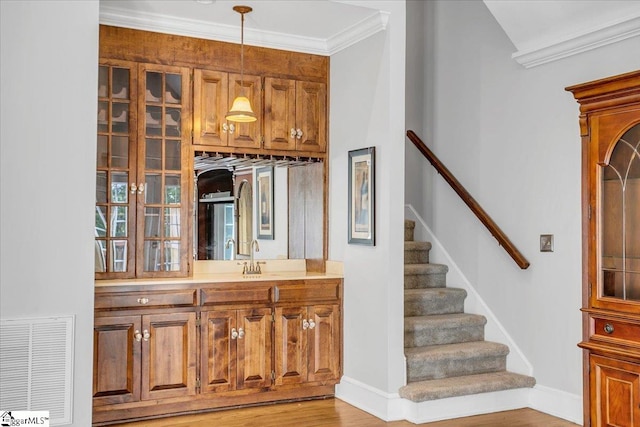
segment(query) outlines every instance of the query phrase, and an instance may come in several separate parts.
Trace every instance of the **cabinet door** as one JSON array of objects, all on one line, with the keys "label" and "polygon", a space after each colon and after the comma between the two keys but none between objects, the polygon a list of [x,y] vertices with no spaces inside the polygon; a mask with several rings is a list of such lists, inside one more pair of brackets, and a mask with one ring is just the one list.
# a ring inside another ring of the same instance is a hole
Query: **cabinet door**
[{"label": "cabinet door", "polygon": [[226,110],[230,109],[233,100],[238,96],[244,96],[248,98],[253,110],[257,117],[256,121],[248,123],[233,123],[234,129],[229,138],[228,145],[232,147],[257,148],[261,148],[261,138],[260,131],[262,128],[262,96],[261,77],[244,75],[241,80],[241,74],[229,74],[229,104]]},{"label": "cabinet door", "polygon": [[304,322],[306,319],[307,311],[306,307],[278,307],[275,311],[275,384],[280,385],[297,384],[306,382],[307,378],[307,353],[308,349],[307,342],[307,328],[303,327]]},{"label": "cabinet door", "polygon": [[226,146],[228,142],[228,126],[225,119],[225,115],[229,107],[229,99],[228,95],[229,89],[228,74],[223,72],[195,69],[194,74],[194,129],[193,144],[220,146]]},{"label": "cabinet door", "polygon": [[296,146],[296,117],[295,98],[296,88],[294,80],[287,79],[265,78],[265,100],[264,133],[264,148],[268,149],[291,150],[295,150]]},{"label": "cabinet door", "polygon": [[340,313],[338,305],[318,305],[309,308],[308,316],[310,325],[309,330],[308,344],[309,348],[308,353],[309,357],[308,376],[308,382],[336,380],[340,378]]},{"label": "cabinet door", "polygon": [[136,119],[137,111],[135,104],[137,89],[137,64],[119,61],[101,61],[99,68],[96,176],[95,247],[95,275],[97,279],[131,278],[135,276],[135,231],[136,191],[131,191],[136,184]]},{"label": "cabinet door", "polygon": [[189,69],[185,68],[146,64],[141,64],[139,75],[139,91],[138,116],[140,120],[138,137],[137,246],[136,271],[138,277],[174,277],[187,275],[189,262],[188,227],[189,222],[188,207],[190,196],[190,145],[191,129]]},{"label": "cabinet door", "polygon": [[143,400],[195,395],[196,375],[196,354],[195,313],[180,313],[145,315],[142,319],[143,334],[142,349],[142,389],[141,394]]},{"label": "cabinet door", "polygon": [[235,390],[237,381],[236,368],[236,347],[237,337],[232,339],[232,329],[237,333],[236,320],[236,312],[232,310],[221,310],[217,311],[204,311],[201,315],[201,366],[200,370],[202,393],[221,392]]},{"label": "cabinet door", "polygon": [[298,81],[296,84],[296,130],[300,129],[301,134],[296,136],[296,149],[299,151],[326,152],[326,116],[327,112],[326,103],[326,85],[321,83]]},{"label": "cabinet door", "polygon": [[261,309],[243,310],[238,311],[238,318],[237,359],[238,363],[237,368],[238,382],[237,389],[256,388],[263,388],[271,386],[272,358],[272,310],[268,308],[259,308]]},{"label": "cabinet door", "polygon": [[141,348],[139,340],[142,329],[140,316],[116,316],[114,317],[96,317],[94,323],[94,349],[93,372],[93,405],[97,406],[120,403],[140,401],[140,390]]},{"label": "cabinet door", "polygon": [[640,422],[640,365],[620,361],[593,355],[590,358],[590,377],[592,421],[599,427],[636,427]]}]

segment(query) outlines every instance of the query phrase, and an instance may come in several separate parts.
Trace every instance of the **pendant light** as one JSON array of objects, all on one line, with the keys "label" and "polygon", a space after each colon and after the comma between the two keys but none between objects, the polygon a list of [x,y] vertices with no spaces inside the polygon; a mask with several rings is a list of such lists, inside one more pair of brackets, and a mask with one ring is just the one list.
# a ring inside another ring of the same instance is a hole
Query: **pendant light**
[{"label": "pendant light", "polygon": [[241,86],[240,95],[234,99],[231,109],[225,116],[228,121],[244,123],[253,122],[257,120],[257,118],[251,107],[249,99],[245,96],[243,96],[244,88],[243,78],[244,74],[244,15],[252,11],[252,8],[248,6],[234,6],[233,10],[241,14],[241,78],[240,82]]}]

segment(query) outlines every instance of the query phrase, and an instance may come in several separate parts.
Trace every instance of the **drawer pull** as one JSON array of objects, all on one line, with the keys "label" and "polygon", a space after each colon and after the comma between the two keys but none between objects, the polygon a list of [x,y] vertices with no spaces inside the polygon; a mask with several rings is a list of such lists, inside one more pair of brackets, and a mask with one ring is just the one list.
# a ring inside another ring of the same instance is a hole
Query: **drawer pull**
[{"label": "drawer pull", "polygon": [[604,332],[608,334],[612,334],[614,331],[614,326],[612,324],[606,323],[604,327]]},{"label": "drawer pull", "polygon": [[138,297],[137,302],[140,304],[144,305],[148,303],[150,299],[142,297],[144,298],[139,298]]}]

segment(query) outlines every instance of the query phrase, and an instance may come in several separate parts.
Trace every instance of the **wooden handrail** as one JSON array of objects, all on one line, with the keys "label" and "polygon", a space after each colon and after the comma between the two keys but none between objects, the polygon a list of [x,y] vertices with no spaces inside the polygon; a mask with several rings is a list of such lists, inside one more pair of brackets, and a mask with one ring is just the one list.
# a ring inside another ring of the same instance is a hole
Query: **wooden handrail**
[{"label": "wooden handrail", "polygon": [[449,184],[452,188],[498,241],[498,242],[507,252],[521,269],[526,269],[531,265],[504,233],[477,202],[468,192],[455,177],[412,130],[407,130],[407,136],[434,167],[437,171]]}]

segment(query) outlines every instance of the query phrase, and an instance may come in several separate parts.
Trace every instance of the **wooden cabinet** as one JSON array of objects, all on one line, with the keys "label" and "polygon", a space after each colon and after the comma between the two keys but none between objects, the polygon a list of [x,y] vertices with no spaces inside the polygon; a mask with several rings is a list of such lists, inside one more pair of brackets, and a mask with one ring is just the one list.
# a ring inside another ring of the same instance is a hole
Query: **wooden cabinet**
[{"label": "wooden cabinet", "polygon": [[224,310],[204,311],[201,318],[202,330],[202,358],[201,373],[202,393],[218,392],[256,388],[268,388],[271,384],[271,372],[272,312],[271,308],[257,308],[245,310]]},{"label": "wooden cabinet", "polygon": [[275,326],[275,385],[303,384],[308,382],[337,381],[340,376],[340,338],[339,327],[340,311],[338,305],[318,305],[306,307],[276,307]]},{"label": "wooden cabinet", "polygon": [[[262,115],[261,76],[244,75],[242,79],[240,74],[227,73],[218,71],[194,69],[194,129],[193,144],[227,147],[261,148],[261,137]],[[234,99],[240,95],[246,96],[250,101],[252,107],[258,118],[254,123],[234,123],[226,120],[225,115],[229,110]]]},{"label": "wooden cabinet", "polygon": [[172,284],[112,285],[96,288],[94,335],[93,422],[101,425],[127,420],[134,420],[188,412],[199,412],[213,409],[330,396],[342,373],[342,279],[312,279],[284,281],[250,281],[202,284],[185,282]]},{"label": "wooden cabinet", "polygon": [[189,163],[191,124],[189,70],[185,68],[117,61],[102,61],[99,70],[99,83],[95,231],[95,278],[104,279],[148,277],[186,276],[189,268],[188,207],[190,183]]},{"label": "wooden cabinet", "polygon": [[294,150],[304,152],[326,152],[327,93],[325,84],[323,83],[265,77],[264,145],[265,149]]},{"label": "wooden cabinet", "polygon": [[583,341],[579,344],[585,351],[584,375],[585,391],[584,425],[601,426],[634,427],[640,422],[639,394],[640,390],[640,155],[640,71],[568,87],[580,105],[580,126],[582,141],[583,304]]},{"label": "wooden cabinet", "polygon": [[94,406],[194,395],[196,386],[195,353],[196,322],[195,313],[166,313],[166,314],[96,317],[94,329]]}]

